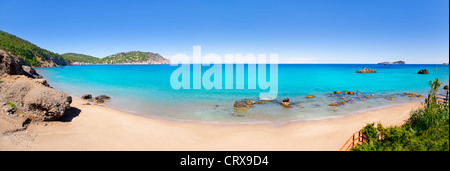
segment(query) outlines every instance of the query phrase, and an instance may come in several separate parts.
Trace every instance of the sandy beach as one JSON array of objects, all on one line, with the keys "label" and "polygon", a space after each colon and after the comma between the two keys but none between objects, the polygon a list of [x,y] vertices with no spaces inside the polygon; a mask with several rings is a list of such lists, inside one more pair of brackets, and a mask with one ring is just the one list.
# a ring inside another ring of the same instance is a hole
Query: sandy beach
[{"label": "sandy beach", "polygon": [[86,102],[79,99],[74,99],[71,110],[63,121],[38,123],[32,123],[27,130],[8,137],[3,137],[1,150],[48,150],[77,151],[106,150],[121,151],[125,150],[172,151],[190,151],[194,150],[207,151],[301,151],[307,150],[316,151],[336,151],[340,149],[351,135],[359,130],[368,123],[380,122],[384,125],[401,125],[408,119],[411,110],[419,108],[421,104],[407,104],[399,106],[375,110],[356,115],[333,119],[304,123],[295,123],[283,126],[263,125],[217,125],[193,123],[184,123],[164,121],[126,113],[113,109],[96,105],[81,105]]}]

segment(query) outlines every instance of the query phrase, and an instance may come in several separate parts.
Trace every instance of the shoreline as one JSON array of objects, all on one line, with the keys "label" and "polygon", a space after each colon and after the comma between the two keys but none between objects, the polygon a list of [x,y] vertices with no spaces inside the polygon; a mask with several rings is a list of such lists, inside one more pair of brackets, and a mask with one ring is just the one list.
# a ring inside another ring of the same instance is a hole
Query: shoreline
[{"label": "shoreline", "polygon": [[[203,120],[174,118],[166,116],[162,116],[156,115],[130,111],[126,110],[114,105],[110,104],[105,104],[97,105],[115,110],[132,115],[134,115],[152,119],[161,121],[178,123],[182,123],[201,124],[206,125],[229,126],[252,125],[267,125],[271,126],[280,127],[287,126],[293,124],[306,123],[322,121],[340,119],[357,115],[373,111],[395,107],[400,106],[412,104],[418,104],[422,103],[425,98],[421,98],[420,100],[414,100],[414,101],[385,105],[371,108],[363,109],[345,114],[324,116],[315,118],[305,119],[300,119],[281,121],[245,121],[239,122],[221,121]],[[74,97],[78,100],[84,102],[88,102],[82,100],[78,97]]]},{"label": "shoreline", "polygon": [[218,125],[194,123],[183,123],[159,120],[148,117],[131,114],[116,110],[108,107],[96,105],[82,105],[84,101],[74,98],[72,105],[73,109],[69,112],[64,121],[33,123],[23,133],[26,138],[22,138],[19,142],[7,142],[0,146],[0,150],[75,151],[130,151],[138,150],[163,151],[285,151],[338,151],[353,133],[363,128],[367,123],[382,122],[384,126],[395,125],[400,125],[406,122],[410,115],[410,111],[419,108],[422,104],[404,104],[397,106],[369,111],[354,115],[332,119],[309,122],[295,123],[280,126],[272,125]]}]

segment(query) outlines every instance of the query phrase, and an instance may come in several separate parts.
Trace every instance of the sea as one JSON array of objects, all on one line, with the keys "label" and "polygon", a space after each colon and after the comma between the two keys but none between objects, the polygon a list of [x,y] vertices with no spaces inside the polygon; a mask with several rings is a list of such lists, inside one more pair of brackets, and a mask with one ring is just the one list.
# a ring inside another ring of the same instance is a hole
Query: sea
[{"label": "sea", "polygon": [[[189,81],[189,88],[175,88],[171,83],[171,77],[182,65],[85,65],[61,67],[36,68],[37,72],[44,77],[53,88],[60,90],[78,98],[85,94],[100,95],[108,95],[112,99],[103,105],[134,114],[160,119],[184,122],[194,122],[232,124],[281,124],[295,122],[306,122],[354,115],[371,110],[411,103],[423,102],[430,89],[429,82],[437,78],[445,85],[449,85],[449,65],[426,64],[385,65],[375,64],[278,64],[277,69],[277,79],[270,78],[271,65],[267,65],[267,78],[260,78],[258,72],[248,72],[249,65],[244,65],[244,73],[239,73],[235,64],[216,64],[221,66],[222,73],[215,73],[208,81],[212,81],[222,79],[221,86],[210,88],[201,87],[194,89],[194,68],[200,68],[203,76],[210,74],[213,66],[202,66],[198,64],[190,64]],[[248,87],[250,81],[255,79],[278,80],[270,88],[261,86],[257,82],[255,87]],[[234,102],[252,100],[257,102],[247,110],[234,110]],[[262,101],[261,93],[268,92],[277,85],[276,98],[269,101]],[[226,68],[233,68],[233,83],[225,79]],[[378,73],[369,73],[363,74],[355,72],[364,68],[374,69]],[[288,97],[290,101],[290,108],[284,107],[279,103]],[[412,97],[403,93],[414,93],[425,97]],[[423,69],[428,69],[429,74],[416,74]],[[354,95],[343,95],[344,90],[350,92],[355,91]],[[243,77],[243,86],[235,79]],[[176,81],[184,81],[181,75]],[[225,84],[231,84],[234,86],[226,88]],[[334,94],[335,91],[341,91],[341,94]],[[311,95],[315,98],[306,98]],[[330,104],[339,104],[331,107]],[[442,87],[439,93],[443,93]]]}]

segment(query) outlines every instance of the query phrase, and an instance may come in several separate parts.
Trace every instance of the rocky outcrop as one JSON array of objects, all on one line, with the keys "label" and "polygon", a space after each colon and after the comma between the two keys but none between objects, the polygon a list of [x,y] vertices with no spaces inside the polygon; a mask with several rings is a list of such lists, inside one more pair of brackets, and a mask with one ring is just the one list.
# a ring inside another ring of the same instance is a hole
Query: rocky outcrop
[{"label": "rocky outcrop", "polygon": [[419,71],[418,74],[429,74],[429,71],[427,69],[423,69]]},{"label": "rocky outcrop", "polygon": [[30,78],[43,78],[31,67],[22,65],[22,63],[17,57],[10,54],[2,50],[0,50],[0,76],[5,75],[3,74],[12,75],[24,75]]},{"label": "rocky outcrop", "polygon": [[23,73],[22,65],[19,59],[2,50],[0,50],[0,75],[6,74],[11,75],[19,75]]},{"label": "rocky outcrop", "polygon": [[63,92],[50,88],[46,82],[41,79],[34,79],[28,78],[25,76],[19,75],[17,76],[7,76],[2,78],[2,82],[3,81],[0,85],[0,102],[9,102],[15,104],[17,107],[18,112],[30,113],[36,116],[35,117],[45,121],[55,120],[61,118],[64,114],[66,110],[70,109],[70,105],[72,101],[71,96]]},{"label": "rocky outcrop", "polygon": [[357,71],[357,73],[376,73],[376,71],[371,69],[364,68],[364,69]]},{"label": "rocky outcrop", "polygon": [[23,75],[24,75],[30,78],[40,79],[44,78],[36,72],[35,69],[29,66],[27,66],[23,65],[22,68],[24,72],[23,71]]},{"label": "rocky outcrop", "polygon": [[[34,119],[42,120],[46,121],[59,119],[63,116],[66,110],[70,108],[72,100],[71,96],[63,92],[54,89],[50,87],[46,80],[41,77],[32,67],[22,65],[21,61],[16,57],[0,49],[0,102],[2,103],[14,105],[18,113],[24,113],[32,115]],[[11,113],[8,106],[3,106],[2,113]]]}]

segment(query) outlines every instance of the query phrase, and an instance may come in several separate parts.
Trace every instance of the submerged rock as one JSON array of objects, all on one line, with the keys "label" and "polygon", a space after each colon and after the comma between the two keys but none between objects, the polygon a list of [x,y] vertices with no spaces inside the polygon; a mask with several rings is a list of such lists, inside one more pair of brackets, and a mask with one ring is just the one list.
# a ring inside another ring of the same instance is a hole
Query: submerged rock
[{"label": "submerged rock", "polygon": [[107,101],[111,99],[111,97],[105,95],[101,95],[96,97],[95,96],[94,101],[97,103],[105,103]]},{"label": "submerged rock", "polygon": [[251,105],[253,105],[257,103],[253,100],[251,100],[247,99],[246,101],[245,99],[245,103],[250,106]]},{"label": "submerged rock", "polygon": [[342,92],[340,91],[335,91],[334,94],[340,94]]},{"label": "submerged rock", "polygon": [[269,98],[260,98],[261,101],[271,101],[273,99]]},{"label": "submerged rock", "polygon": [[314,98],[316,97],[312,95],[308,95],[308,96],[305,97],[307,98]]},{"label": "submerged rock", "polygon": [[241,101],[236,101],[234,104],[234,109],[239,110],[248,110],[250,108],[245,102]]}]

